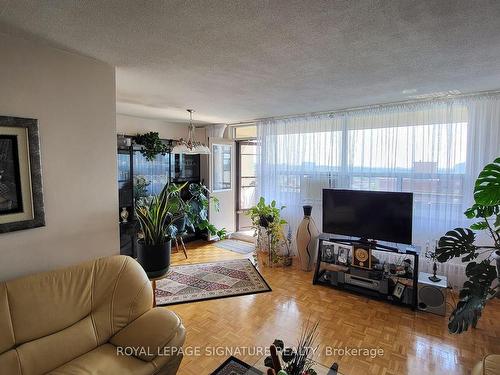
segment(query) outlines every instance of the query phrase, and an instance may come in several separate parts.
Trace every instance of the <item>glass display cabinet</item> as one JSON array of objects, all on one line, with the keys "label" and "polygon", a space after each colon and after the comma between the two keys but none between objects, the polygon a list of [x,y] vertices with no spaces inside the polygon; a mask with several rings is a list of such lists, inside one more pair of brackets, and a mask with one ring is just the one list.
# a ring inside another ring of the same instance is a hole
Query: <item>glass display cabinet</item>
[{"label": "glass display cabinet", "polygon": [[119,206],[117,212],[117,217],[119,221],[120,243],[120,254],[126,255],[135,256],[135,235],[134,202],[133,164],[132,152],[129,147],[118,147],[117,164],[118,173],[117,174],[118,184]]},{"label": "glass display cabinet", "polygon": [[[135,200],[142,197],[159,194],[167,183],[174,183],[179,184],[187,182],[192,183],[200,183],[200,155],[176,154],[157,155],[154,161],[149,161],[141,154],[139,146],[125,146],[119,139],[118,145],[117,166],[119,205],[117,214],[120,224],[120,254],[136,257],[136,235],[137,225],[134,213]],[[199,238],[200,233],[187,235],[186,241]],[[189,198],[189,192],[187,188],[182,191],[181,196],[185,199]],[[170,143],[168,139],[164,142]]]}]

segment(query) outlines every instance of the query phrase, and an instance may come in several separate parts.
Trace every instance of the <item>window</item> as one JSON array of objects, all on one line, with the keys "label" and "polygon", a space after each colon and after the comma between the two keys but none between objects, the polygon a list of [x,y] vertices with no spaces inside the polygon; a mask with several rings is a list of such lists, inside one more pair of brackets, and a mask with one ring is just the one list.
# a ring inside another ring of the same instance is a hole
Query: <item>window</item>
[{"label": "window", "polygon": [[257,152],[258,147],[256,141],[239,141],[240,174],[239,210],[245,210],[250,208],[256,204],[256,174]]},{"label": "window", "polygon": [[231,190],[232,158],[232,146],[228,144],[213,144],[212,147],[213,173],[213,190],[216,191]]},{"label": "window", "polygon": [[237,126],[233,128],[233,138],[236,139],[252,139],[257,137],[257,126],[255,125],[246,125],[244,126]]},{"label": "window", "polygon": [[435,233],[441,233],[462,220],[466,202],[466,160],[468,150],[469,116],[467,107],[459,103],[451,105],[438,103],[343,113],[338,115],[321,115],[263,121],[259,129],[259,139],[261,146],[258,180],[259,194],[271,197],[287,207],[288,220],[297,221],[301,214],[301,205],[311,204],[317,220],[320,221],[322,188],[333,188],[382,191],[401,191],[414,193],[414,235],[432,239]]}]

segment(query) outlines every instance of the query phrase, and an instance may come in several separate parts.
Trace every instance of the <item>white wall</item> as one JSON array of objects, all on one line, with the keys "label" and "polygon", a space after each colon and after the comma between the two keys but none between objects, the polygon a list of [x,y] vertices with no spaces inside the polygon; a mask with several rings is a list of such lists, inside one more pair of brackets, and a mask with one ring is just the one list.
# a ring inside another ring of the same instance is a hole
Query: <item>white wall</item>
[{"label": "white wall", "polygon": [[0,115],[38,118],[41,147],[42,172],[46,219],[46,227],[15,232],[0,234],[0,281],[23,275],[67,265],[96,257],[119,253],[116,170],[115,81],[114,68],[96,60],[50,47],[42,43],[9,36],[0,32]]}]

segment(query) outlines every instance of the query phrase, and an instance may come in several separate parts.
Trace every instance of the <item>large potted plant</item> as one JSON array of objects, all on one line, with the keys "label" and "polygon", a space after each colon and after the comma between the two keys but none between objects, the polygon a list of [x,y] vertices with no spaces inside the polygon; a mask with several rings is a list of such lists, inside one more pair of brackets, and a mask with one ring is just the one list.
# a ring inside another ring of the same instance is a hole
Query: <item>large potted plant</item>
[{"label": "large potted plant", "polygon": [[168,271],[170,263],[171,243],[172,236],[175,232],[174,223],[185,216],[185,205],[180,196],[179,192],[186,185],[178,186],[174,184],[166,184],[159,195],[137,200],[136,205],[136,214],[140,227],[140,232],[137,251],[138,261],[142,266],[150,278],[156,278],[165,275]]},{"label": "large potted plant", "polygon": [[[465,215],[470,219],[479,220],[467,228],[457,228],[448,232],[439,240],[436,255],[438,261],[445,262],[455,257],[461,257],[462,262],[467,263],[465,272],[468,279],[464,284],[459,296],[459,301],[450,316],[448,326],[450,333],[461,333],[467,330],[470,326],[475,327],[488,300],[500,295],[500,187],[500,157],[495,159],[493,163],[486,165],[477,178],[474,189],[474,205],[465,211]],[[475,245],[476,235],[474,231],[486,231],[491,238],[493,245]],[[497,280],[496,285],[492,284]]]},{"label": "large potted plant", "polygon": [[181,222],[181,226],[183,225],[188,229],[194,232],[196,229],[207,233],[208,237],[212,236],[216,236],[220,239],[224,239],[227,235],[227,232],[225,228],[217,229],[214,225],[209,222],[209,217],[208,217],[210,202],[213,204],[212,208],[219,212],[219,202],[217,198],[210,195],[208,188],[201,183],[191,183],[189,186],[189,198],[184,201],[186,214]]},{"label": "large potted plant", "polygon": [[281,265],[284,257],[279,254],[279,248],[281,240],[284,240],[283,229],[283,225],[288,224],[281,216],[281,212],[285,207],[278,208],[274,199],[270,204],[266,204],[265,199],[261,196],[256,206],[249,209],[247,213],[250,217],[252,221],[252,227],[254,230],[254,236],[257,237],[257,251],[258,255],[265,254],[266,256],[262,257],[263,264],[271,266],[274,265]]}]

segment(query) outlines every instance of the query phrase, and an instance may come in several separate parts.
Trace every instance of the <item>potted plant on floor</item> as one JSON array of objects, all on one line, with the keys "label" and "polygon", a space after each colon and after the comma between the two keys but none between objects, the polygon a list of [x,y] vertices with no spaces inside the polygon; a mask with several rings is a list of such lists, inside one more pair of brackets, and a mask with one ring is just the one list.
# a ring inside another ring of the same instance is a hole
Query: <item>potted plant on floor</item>
[{"label": "potted plant on floor", "polygon": [[216,236],[220,239],[224,239],[227,235],[227,231],[225,228],[219,229],[209,222],[209,217],[208,217],[210,202],[213,204],[213,207],[218,213],[219,209],[219,202],[217,198],[210,195],[208,188],[201,183],[190,183],[189,188],[190,198],[184,201],[186,208],[186,215],[183,221],[184,226],[194,232],[196,229],[207,233],[209,239],[211,235]]},{"label": "potted plant on floor", "polygon": [[257,239],[256,247],[258,255],[266,255],[261,258],[264,265],[282,265],[282,257],[279,253],[279,248],[280,242],[283,238],[283,225],[288,224],[285,220],[281,218],[281,212],[285,207],[278,208],[274,200],[268,205],[262,196],[257,204],[257,205],[249,209],[247,213],[250,217],[252,221],[252,227],[254,230],[254,235]]},{"label": "potted plant on floor", "polygon": [[[465,211],[465,215],[470,219],[479,220],[468,228],[457,228],[448,232],[439,240],[436,255],[437,261],[444,262],[455,257],[461,257],[462,262],[467,263],[465,272],[468,279],[464,284],[459,296],[459,301],[450,316],[448,326],[450,333],[461,333],[467,330],[470,326],[475,327],[488,300],[500,295],[500,157],[495,159],[493,163],[486,165],[477,178],[474,189],[474,205]],[[476,236],[474,230],[486,231],[492,239],[492,245],[481,245],[475,244]]]},{"label": "potted plant on floor", "polygon": [[137,200],[136,205],[136,216],[140,226],[140,230],[137,249],[138,261],[142,266],[150,278],[155,278],[160,277],[166,274],[170,265],[171,239],[175,232],[175,228],[172,224],[186,216],[186,212],[185,205],[179,194],[180,190],[187,184],[178,187],[174,184],[167,184],[158,196],[153,196]]}]

